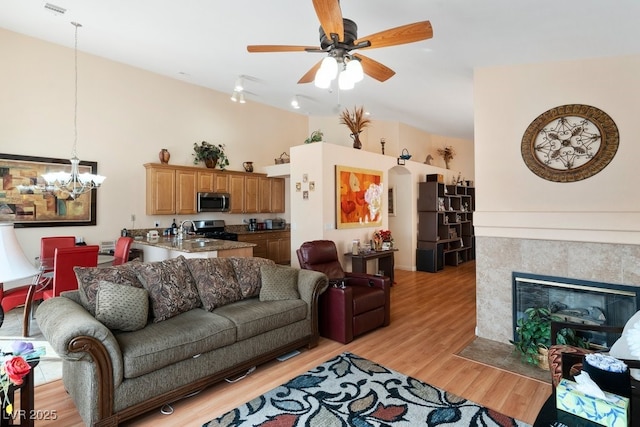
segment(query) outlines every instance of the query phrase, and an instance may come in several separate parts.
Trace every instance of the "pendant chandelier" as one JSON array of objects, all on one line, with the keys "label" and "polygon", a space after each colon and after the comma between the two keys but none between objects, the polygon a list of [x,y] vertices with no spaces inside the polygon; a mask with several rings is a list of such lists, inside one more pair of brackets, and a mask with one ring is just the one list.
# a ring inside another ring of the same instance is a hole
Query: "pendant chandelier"
[{"label": "pendant chandelier", "polygon": [[77,138],[78,134],[77,127],[78,93],[78,28],[83,25],[75,22],[70,22],[75,28],[74,63],[74,139],[70,162],[71,164],[71,172],[66,172],[60,171],[43,174],[42,176],[46,183],[45,190],[56,193],[68,194],[68,196],[74,199],[79,196],[101,186],[106,177],[99,175],[87,173],[80,173],[79,168],[80,160],[77,155]]}]

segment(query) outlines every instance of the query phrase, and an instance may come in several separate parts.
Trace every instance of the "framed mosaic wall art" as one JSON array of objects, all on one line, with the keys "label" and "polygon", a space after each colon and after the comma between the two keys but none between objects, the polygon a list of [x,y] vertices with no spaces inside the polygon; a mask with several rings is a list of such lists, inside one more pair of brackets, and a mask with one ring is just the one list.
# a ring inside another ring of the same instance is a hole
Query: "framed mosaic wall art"
[{"label": "framed mosaic wall art", "polygon": [[[70,172],[71,165],[68,159],[49,158],[6,154],[0,153],[0,221],[9,221],[15,223],[15,227],[87,226],[96,225],[96,189],[74,198],[67,192],[60,190],[47,189],[42,175],[50,172],[63,171]],[[97,162],[80,161],[79,173],[97,173]]]}]

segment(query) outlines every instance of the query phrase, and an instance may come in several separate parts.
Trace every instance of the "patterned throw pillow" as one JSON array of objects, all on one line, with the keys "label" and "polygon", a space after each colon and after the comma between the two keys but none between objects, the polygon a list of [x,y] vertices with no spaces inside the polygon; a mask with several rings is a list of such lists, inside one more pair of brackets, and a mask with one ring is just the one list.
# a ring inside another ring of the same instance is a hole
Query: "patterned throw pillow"
[{"label": "patterned throw pillow", "polygon": [[247,298],[259,295],[261,284],[261,278],[260,267],[263,265],[275,265],[274,261],[268,259],[257,257],[229,257],[234,269],[236,277],[242,292],[243,298]]},{"label": "patterned throw pillow", "polygon": [[142,284],[138,278],[133,267],[140,264],[139,258],[130,262],[118,266],[108,267],[74,267],[74,269],[78,283],[78,289],[81,303],[88,312],[95,316],[96,301],[95,303],[98,286],[101,281],[109,281],[109,282],[132,286],[138,288],[143,288]]},{"label": "patterned throw pillow", "polygon": [[298,290],[298,269],[284,266],[272,265],[264,265],[260,267],[261,277],[261,289],[259,295],[260,301],[271,301],[282,300],[299,299],[300,297]]},{"label": "patterned throw pillow", "polygon": [[207,310],[211,311],[216,308],[242,299],[242,293],[239,285],[236,279],[235,273],[232,265],[228,258],[215,258],[199,259],[195,258],[185,260],[195,281],[196,285],[203,307]]},{"label": "patterned throw pillow", "polygon": [[110,329],[126,331],[135,331],[145,327],[148,319],[148,293],[145,289],[113,283],[106,281],[100,281],[97,291],[95,301],[96,305],[95,318]]},{"label": "patterned throw pillow", "polygon": [[150,297],[154,322],[159,322],[200,306],[200,301],[195,283],[183,256],[157,262],[141,263],[134,266],[138,278],[148,292]]}]

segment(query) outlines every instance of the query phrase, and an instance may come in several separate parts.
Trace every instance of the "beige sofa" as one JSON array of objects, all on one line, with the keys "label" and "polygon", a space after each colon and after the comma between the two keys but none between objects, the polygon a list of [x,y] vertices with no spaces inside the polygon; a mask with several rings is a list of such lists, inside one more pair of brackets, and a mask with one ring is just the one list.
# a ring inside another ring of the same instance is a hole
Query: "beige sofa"
[{"label": "beige sofa", "polygon": [[320,273],[275,265],[272,261],[260,258],[232,258],[186,259],[182,256],[165,261],[150,263],[132,262],[117,267],[97,268],[76,268],[80,289],[40,303],[35,317],[46,339],[63,359],[63,382],[86,425],[111,426],[176,400],[216,382],[238,375],[253,367],[303,346],[315,347],[318,339],[317,303],[319,295],[327,288],[327,277]]}]

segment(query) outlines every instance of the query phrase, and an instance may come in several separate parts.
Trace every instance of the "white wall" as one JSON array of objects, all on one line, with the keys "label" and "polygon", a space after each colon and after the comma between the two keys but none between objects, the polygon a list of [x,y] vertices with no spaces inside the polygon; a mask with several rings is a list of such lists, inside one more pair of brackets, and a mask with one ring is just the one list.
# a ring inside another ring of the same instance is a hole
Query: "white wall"
[{"label": "white wall", "polygon": [[[362,242],[368,242],[372,237],[373,232],[380,229],[390,229],[399,250],[395,255],[396,267],[411,270],[415,270],[415,249],[417,245],[417,204],[418,182],[424,182],[427,174],[439,173],[451,178],[454,172],[410,160],[403,166],[397,166],[397,158],[329,143],[315,143],[291,147],[290,190],[292,196],[291,227],[292,265],[298,265],[295,250],[305,241],[321,239],[334,240],[340,254],[350,252],[352,240],[358,239]],[[384,190],[388,188],[390,181],[396,184],[398,214],[390,221],[388,215],[388,207],[386,197],[383,201],[383,217],[381,226],[375,227],[336,229],[336,196],[335,169],[336,165],[376,170],[383,173]],[[307,174],[309,181],[315,181],[315,190],[309,193],[309,200],[303,200],[301,192],[308,188],[303,181],[303,174]],[[342,258],[342,265],[347,270],[351,270],[350,258]],[[301,183],[302,191],[297,193],[295,189],[296,181]],[[375,272],[375,266],[370,262],[369,272]],[[396,229],[390,224],[402,224]]]},{"label": "white wall", "polygon": [[[640,155],[640,145],[635,141],[640,132],[639,109],[640,87],[637,76],[640,71],[640,56],[480,69],[475,73],[475,124],[476,146],[475,155],[477,196],[475,222],[477,235],[586,241],[640,243],[640,198],[636,197],[634,178],[637,174],[637,159]],[[572,183],[558,183],[545,180],[531,173],[522,160],[520,148],[523,134],[531,122],[539,115],[551,108],[565,104],[585,104],[594,106],[606,112],[616,123],[620,136],[619,149],[611,163],[599,173],[587,179]]]},{"label": "white wall", "polygon": [[[636,139],[640,133],[639,108],[640,90],[640,55],[589,60],[486,68],[475,71],[475,117],[476,211],[475,215],[477,290],[477,322],[479,336],[505,342],[512,338],[511,272],[517,271],[636,286],[640,286],[640,204],[635,184],[640,147]],[[520,148],[523,134],[533,120],[548,109],[565,104],[588,104],[603,110],[616,122],[620,136],[619,149],[613,160],[599,173],[582,181],[571,183],[558,183],[545,180],[531,173],[522,160]]]},{"label": "white wall", "polygon": [[[193,142],[206,141],[226,144],[231,170],[243,170],[242,161],[253,161],[257,172],[265,165],[272,165],[282,152],[289,152],[289,146],[299,144],[306,138],[308,123],[306,116],[266,106],[250,101],[243,105],[230,102],[228,93],[221,93],[79,52],[78,155],[83,160],[98,161],[98,171],[108,178],[98,191],[97,226],[17,229],[17,236],[30,260],[38,255],[40,237],[54,235],[81,235],[89,244],[116,238],[122,228],[151,228],[156,220],[168,228],[174,216],[146,216],[145,211],[145,174],[144,163],[157,162],[159,149],[166,148],[171,152],[170,164],[192,165]],[[0,69],[0,153],[60,158],[68,159],[71,155],[73,139],[73,50],[0,29],[0,50],[3,64]],[[202,214],[204,218],[224,219],[229,224],[238,224],[246,217],[269,217],[273,215],[258,215]],[[196,216],[175,216],[178,221]],[[134,224],[131,220],[131,213],[137,217]]]},{"label": "white wall", "polygon": [[[192,165],[192,143],[203,141],[226,144],[231,170],[242,170],[243,161],[253,161],[256,172],[261,172],[285,151],[292,159],[285,218],[296,223],[305,236],[324,236],[350,242],[352,238],[369,239],[373,230],[363,229],[345,231],[333,229],[335,196],[333,168],[335,164],[383,170],[386,184],[392,168],[396,167],[396,158],[405,147],[415,156],[405,165],[412,179],[403,178],[397,191],[400,229],[395,233],[402,250],[395,262],[399,268],[411,268],[415,265],[416,227],[416,184],[428,173],[473,176],[473,142],[432,135],[397,122],[374,121],[363,135],[363,150],[353,150],[347,128],[335,117],[311,117],[262,105],[250,100],[243,105],[230,102],[229,95],[80,52],[78,56],[78,154],[81,160],[98,161],[98,172],[108,177],[98,193],[97,226],[35,228],[17,229],[17,236],[28,257],[32,259],[38,256],[40,237],[56,235],[73,235],[82,237],[89,245],[116,238],[122,228],[151,228],[157,220],[163,228],[169,226],[175,216],[147,216],[145,212],[145,163],[158,162],[158,152],[165,147],[171,154],[170,165]],[[68,159],[71,155],[73,136],[73,50],[0,29],[0,50],[4,64],[0,68],[0,153]],[[177,221],[199,217],[223,219],[229,224],[239,224],[248,217],[266,218],[273,215],[201,214],[175,217]],[[452,164],[453,170],[444,170],[435,150],[443,144],[457,146],[459,155]],[[301,202],[301,194],[295,194],[295,184],[304,172],[317,182],[309,201]],[[322,128],[329,144],[302,144],[310,132]],[[313,209],[316,193],[322,196],[321,210]],[[435,159],[434,166],[423,165],[428,151]],[[295,220],[290,215],[294,209],[309,214]],[[379,139],[386,138],[386,155],[382,157]],[[301,158],[294,160],[294,152],[300,147]],[[383,228],[391,227],[385,216]],[[292,248],[303,239],[292,240]]]}]

